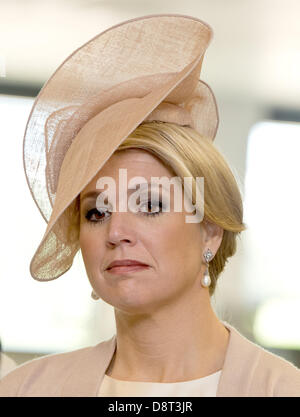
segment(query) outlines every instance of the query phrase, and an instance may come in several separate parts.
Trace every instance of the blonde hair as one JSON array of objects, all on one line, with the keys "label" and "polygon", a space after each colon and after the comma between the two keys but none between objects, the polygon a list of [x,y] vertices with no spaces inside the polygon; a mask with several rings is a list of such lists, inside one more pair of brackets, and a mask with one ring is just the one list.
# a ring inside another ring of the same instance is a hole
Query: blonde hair
[{"label": "blonde hair", "polygon": [[192,128],[164,122],[155,121],[141,123],[116,150],[119,151],[134,148],[143,149],[155,155],[174,171],[176,175],[183,179],[185,176],[192,177],[194,182],[196,177],[204,177],[204,219],[219,226],[224,230],[221,245],[209,265],[209,272],[211,279],[209,290],[210,296],[214,293],[218,277],[223,270],[228,259],[235,254],[237,246],[237,235],[247,228],[243,221],[243,206],[241,194],[236,180],[224,157],[209,139],[203,137]]}]

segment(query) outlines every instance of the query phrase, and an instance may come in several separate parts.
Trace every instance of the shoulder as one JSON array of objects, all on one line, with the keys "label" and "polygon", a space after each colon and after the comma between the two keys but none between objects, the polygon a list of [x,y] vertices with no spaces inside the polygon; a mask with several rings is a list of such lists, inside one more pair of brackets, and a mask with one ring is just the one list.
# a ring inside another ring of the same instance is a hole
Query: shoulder
[{"label": "shoulder", "polygon": [[259,346],[255,346],[259,353],[259,358],[256,369],[256,373],[257,377],[264,377],[267,383],[267,391],[268,396],[281,397],[300,397],[300,369],[295,366],[294,364],[283,358],[270,352]]},{"label": "shoulder", "polygon": [[247,396],[266,396],[270,397],[291,396],[300,396],[300,369],[287,360],[269,351],[265,348],[248,339],[240,333],[231,325],[223,321],[226,327],[230,329],[231,335],[230,350],[226,366],[228,376],[235,381],[238,391]]},{"label": "shoulder", "polygon": [[25,396],[30,395],[31,392],[37,392],[40,388],[42,396],[55,395],[55,387],[58,387],[68,376],[70,371],[84,356],[88,355],[91,350],[95,348],[100,345],[79,349],[74,351],[63,353],[47,355],[43,357],[31,360],[18,367],[5,376],[0,381],[0,397],[13,396]]}]

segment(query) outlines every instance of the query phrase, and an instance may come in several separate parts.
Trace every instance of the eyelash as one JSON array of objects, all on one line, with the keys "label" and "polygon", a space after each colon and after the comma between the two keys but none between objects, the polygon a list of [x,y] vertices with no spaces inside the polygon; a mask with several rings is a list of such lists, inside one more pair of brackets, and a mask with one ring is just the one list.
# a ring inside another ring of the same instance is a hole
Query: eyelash
[{"label": "eyelash", "polygon": [[[105,216],[103,219],[95,220],[90,220],[91,216],[94,214],[98,214],[107,213],[107,211],[105,211],[99,212],[96,207],[92,209],[87,211],[87,212],[85,215],[85,217],[89,223],[94,225],[96,224],[103,223],[105,220]],[[154,217],[162,213],[161,211],[157,211],[155,212],[141,212],[142,216],[143,215]],[[162,202],[160,201],[158,202],[154,202],[153,204],[159,205],[160,209],[162,209]],[[148,200],[147,204],[151,203],[151,200]]]}]

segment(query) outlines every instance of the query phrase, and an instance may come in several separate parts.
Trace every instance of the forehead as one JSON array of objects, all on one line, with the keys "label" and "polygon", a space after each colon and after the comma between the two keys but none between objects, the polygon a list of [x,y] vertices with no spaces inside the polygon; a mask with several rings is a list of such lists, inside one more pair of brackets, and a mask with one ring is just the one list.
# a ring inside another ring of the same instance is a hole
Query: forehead
[{"label": "forehead", "polygon": [[95,189],[97,181],[100,177],[108,176],[113,178],[118,182],[119,172],[119,168],[127,169],[127,176],[128,180],[132,177],[141,176],[150,181],[152,176],[155,177],[159,177],[166,176],[170,178],[174,176],[174,172],[169,168],[157,157],[153,154],[147,151],[138,149],[129,149],[115,152],[99,171],[92,181],[87,185],[83,191],[88,191],[92,189]]}]

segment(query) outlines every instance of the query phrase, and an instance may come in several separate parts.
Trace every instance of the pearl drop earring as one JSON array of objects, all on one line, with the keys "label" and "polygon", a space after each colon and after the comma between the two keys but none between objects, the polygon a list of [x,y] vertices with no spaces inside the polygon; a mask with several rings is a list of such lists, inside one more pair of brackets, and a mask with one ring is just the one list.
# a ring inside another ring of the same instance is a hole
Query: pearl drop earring
[{"label": "pearl drop earring", "polygon": [[213,257],[213,255],[210,249],[208,247],[207,251],[203,254],[207,267],[205,273],[202,279],[201,278],[201,283],[203,287],[209,287],[211,284],[211,279],[209,273],[209,262]]},{"label": "pearl drop earring", "polygon": [[92,299],[97,300],[100,298],[94,291],[94,289],[91,294]]}]

